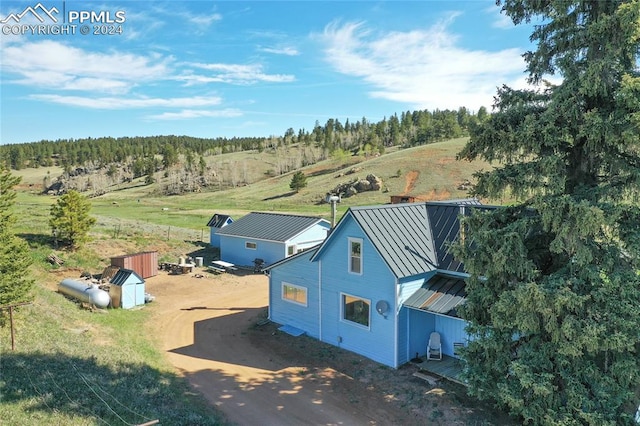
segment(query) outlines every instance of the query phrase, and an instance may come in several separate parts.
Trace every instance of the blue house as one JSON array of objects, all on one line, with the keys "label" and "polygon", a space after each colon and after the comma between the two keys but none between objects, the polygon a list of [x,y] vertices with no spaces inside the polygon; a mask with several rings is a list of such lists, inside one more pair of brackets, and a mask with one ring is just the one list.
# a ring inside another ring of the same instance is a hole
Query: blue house
[{"label": "blue house", "polygon": [[134,271],[127,269],[119,269],[110,281],[109,294],[111,298],[112,307],[116,308],[118,307],[126,309],[145,304],[145,281]]},{"label": "blue house", "polygon": [[228,215],[219,214],[215,213],[206,225],[210,228],[210,246],[218,248],[220,247],[220,242],[219,237],[217,233],[220,229],[232,223],[233,223],[233,219]]},{"label": "blue house", "polygon": [[455,346],[466,343],[465,321],[458,317],[456,308],[465,302],[464,269],[448,250],[448,243],[459,237],[460,231],[458,216],[466,214],[470,208],[481,208],[476,200],[455,200],[450,202],[414,203],[350,208],[326,240],[316,247],[269,266],[269,318],[273,321],[323,341],[360,354],[383,364],[396,368],[418,355],[425,355],[430,333],[436,331],[441,334],[443,355],[455,356]]},{"label": "blue house", "polygon": [[253,212],[216,231],[220,242],[220,256],[222,260],[241,266],[254,266],[254,259],[262,259],[266,266],[306,249],[317,245],[325,239],[330,229],[330,224],[327,220],[317,217],[270,213]]}]

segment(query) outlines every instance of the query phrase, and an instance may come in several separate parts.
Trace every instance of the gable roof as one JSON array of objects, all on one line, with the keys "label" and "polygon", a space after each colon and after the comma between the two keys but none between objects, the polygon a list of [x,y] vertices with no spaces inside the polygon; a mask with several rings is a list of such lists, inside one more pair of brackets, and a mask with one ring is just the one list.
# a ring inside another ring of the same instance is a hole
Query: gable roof
[{"label": "gable roof", "polygon": [[424,282],[421,288],[417,290],[404,302],[404,306],[412,308],[445,315],[457,317],[457,308],[466,302],[466,291],[464,278],[442,273],[438,273]]},{"label": "gable roof", "polygon": [[329,221],[318,217],[293,215],[274,213],[252,212],[217,231],[216,234],[220,235],[258,239],[271,241],[284,242],[289,240],[317,224],[322,223],[329,227]]},{"label": "gable roof", "polygon": [[333,236],[338,234],[338,229],[345,223],[345,218],[350,217],[357,223],[393,273],[398,278],[413,276],[440,269],[462,272],[464,266],[453,258],[448,249],[448,243],[458,237],[459,229],[458,215],[465,212],[466,206],[476,206],[480,204],[475,198],[440,202],[397,204],[360,207],[351,207],[331,234],[322,244],[311,260],[316,259],[328,245]]},{"label": "gable roof", "polygon": [[[122,286],[126,284],[135,283],[144,283],[144,279],[140,277],[137,273],[132,270],[126,269],[119,269],[117,273],[110,279],[110,284],[118,286]],[[129,278],[135,278],[130,283]]]},{"label": "gable roof", "polygon": [[220,228],[230,219],[229,215],[218,214],[214,214],[207,224],[208,227]]}]

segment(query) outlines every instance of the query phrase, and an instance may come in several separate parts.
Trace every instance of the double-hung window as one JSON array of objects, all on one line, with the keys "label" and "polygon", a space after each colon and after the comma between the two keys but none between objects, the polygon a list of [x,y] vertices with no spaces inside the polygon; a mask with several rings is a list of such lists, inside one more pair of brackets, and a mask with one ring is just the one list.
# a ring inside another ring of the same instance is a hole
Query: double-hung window
[{"label": "double-hung window", "polygon": [[349,262],[349,272],[355,274],[362,275],[362,247],[363,243],[362,239],[358,238],[348,238]]}]

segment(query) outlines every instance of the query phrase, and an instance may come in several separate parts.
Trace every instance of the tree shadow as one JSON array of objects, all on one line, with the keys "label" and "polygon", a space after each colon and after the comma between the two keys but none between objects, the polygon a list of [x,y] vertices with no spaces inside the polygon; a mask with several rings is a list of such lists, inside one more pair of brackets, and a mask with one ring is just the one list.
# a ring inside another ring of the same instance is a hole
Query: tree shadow
[{"label": "tree shadow", "polygon": [[53,243],[53,236],[45,234],[25,233],[19,233],[15,235],[25,240],[31,248],[47,247],[52,249],[54,248]]},{"label": "tree shadow", "polygon": [[290,192],[269,197],[262,199],[262,201],[269,201],[278,199],[283,198],[290,197],[296,194],[296,192],[294,191],[290,191]]},{"label": "tree shadow", "polygon": [[0,365],[0,391],[3,403],[17,411],[26,412],[29,418],[50,419],[49,424],[65,422],[80,418],[95,424],[139,424],[159,419],[161,424],[182,425],[219,425],[221,415],[200,402],[199,409],[194,412],[194,404],[187,404],[186,399],[194,397],[187,394],[187,384],[175,374],[158,370],[142,364],[135,364],[124,361],[116,366],[104,365],[94,357],[83,358],[62,353],[33,353],[27,354],[10,352],[3,353]]}]

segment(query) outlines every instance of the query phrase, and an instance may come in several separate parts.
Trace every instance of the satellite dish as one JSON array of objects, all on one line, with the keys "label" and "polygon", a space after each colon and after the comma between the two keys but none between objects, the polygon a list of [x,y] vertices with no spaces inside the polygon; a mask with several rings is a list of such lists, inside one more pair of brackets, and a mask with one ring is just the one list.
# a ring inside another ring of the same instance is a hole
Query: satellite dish
[{"label": "satellite dish", "polygon": [[389,309],[389,303],[383,300],[381,300],[376,303],[376,311],[381,315],[383,315],[387,313]]}]

